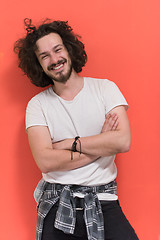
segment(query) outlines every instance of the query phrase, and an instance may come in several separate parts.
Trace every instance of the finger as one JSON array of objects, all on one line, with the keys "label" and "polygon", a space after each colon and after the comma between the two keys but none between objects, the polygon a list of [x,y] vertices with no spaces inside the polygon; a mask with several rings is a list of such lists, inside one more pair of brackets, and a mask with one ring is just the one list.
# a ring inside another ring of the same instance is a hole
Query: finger
[{"label": "finger", "polygon": [[118,126],[119,122],[118,121],[118,117],[114,119],[114,122],[112,126],[112,130],[116,130]]},{"label": "finger", "polygon": [[109,126],[108,123],[109,120],[111,116],[111,114],[107,114],[105,120],[105,121],[102,128],[101,132],[103,132],[107,131]]},{"label": "finger", "polygon": [[102,128],[102,131],[100,132],[104,132],[109,131],[109,125],[105,122]]},{"label": "finger", "polygon": [[117,120],[118,119],[117,114],[113,113],[115,114],[110,114],[106,115],[106,119],[102,128],[102,131],[100,132],[104,132],[112,130],[112,128],[113,128],[115,123]]},{"label": "finger", "polygon": [[116,114],[112,119],[111,126],[111,130],[115,130],[117,128],[118,124],[118,116]]},{"label": "finger", "polygon": [[111,115],[110,113],[106,115],[105,121],[110,119]]},{"label": "finger", "polygon": [[118,118],[117,114],[113,114],[108,121],[109,127],[110,125],[110,130],[112,130],[112,128],[113,128],[115,123],[118,119]]},{"label": "finger", "polygon": [[118,120],[117,120],[112,128],[112,131],[116,130],[119,124]]}]

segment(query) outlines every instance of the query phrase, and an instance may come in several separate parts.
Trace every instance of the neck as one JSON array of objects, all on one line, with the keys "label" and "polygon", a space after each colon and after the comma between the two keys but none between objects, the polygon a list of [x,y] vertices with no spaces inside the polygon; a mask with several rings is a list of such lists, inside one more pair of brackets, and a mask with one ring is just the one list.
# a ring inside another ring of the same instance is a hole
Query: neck
[{"label": "neck", "polygon": [[66,83],[61,83],[54,81],[53,90],[57,95],[64,99],[70,101],[68,100],[73,100],[74,98],[80,91],[83,87],[84,82],[83,81],[83,77],[81,77],[74,71],[73,70],[69,79],[68,79]]}]

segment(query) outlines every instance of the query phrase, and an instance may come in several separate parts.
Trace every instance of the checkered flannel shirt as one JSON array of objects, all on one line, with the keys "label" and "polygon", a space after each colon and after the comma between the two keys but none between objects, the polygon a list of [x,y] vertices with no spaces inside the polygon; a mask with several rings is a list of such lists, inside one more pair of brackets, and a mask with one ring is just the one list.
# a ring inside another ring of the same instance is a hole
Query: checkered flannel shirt
[{"label": "checkered flannel shirt", "polygon": [[86,226],[88,237],[89,240],[104,240],[104,226],[103,215],[100,202],[97,196],[97,193],[104,193],[117,194],[117,185],[115,180],[105,185],[92,187],[88,186],[70,185],[52,184],[47,182],[42,179],[37,186],[34,195],[35,199],[37,202],[37,221],[36,236],[36,240],[41,240],[42,235],[43,225],[44,219],[54,204],[59,200],[59,206],[58,208],[54,225],[56,229],[62,230],[64,233],[73,234],[74,232],[76,220],[76,206],[74,197],[74,193],[84,193],[84,218]]}]

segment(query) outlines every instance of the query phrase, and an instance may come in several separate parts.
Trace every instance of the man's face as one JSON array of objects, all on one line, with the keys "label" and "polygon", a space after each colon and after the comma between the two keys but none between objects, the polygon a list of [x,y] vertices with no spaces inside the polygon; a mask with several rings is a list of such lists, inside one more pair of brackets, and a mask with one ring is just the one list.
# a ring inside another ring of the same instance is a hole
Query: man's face
[{"label": "man's face", "polygon": [[58,34],[54,33],[51,33],[39,39],[36,43],[37,49],[35,52],[38,59],[42,67],[44,72],[53,80],[57,82],[65,83],[69,78],[71,74],[72,70],[72,67],[71,60],[68,53],[67,49],[65,47],[61,38]]}]

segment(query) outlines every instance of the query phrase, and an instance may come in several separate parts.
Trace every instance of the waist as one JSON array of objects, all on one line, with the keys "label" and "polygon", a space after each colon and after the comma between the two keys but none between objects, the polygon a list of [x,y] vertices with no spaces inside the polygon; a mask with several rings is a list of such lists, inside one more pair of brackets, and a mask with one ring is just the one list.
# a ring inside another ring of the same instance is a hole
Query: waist
[{"label": "waist", "polygon": [[41,179],[38,184],[34,192],[34,197],[37,203],[38,203],[41,198],[41,197],[45,195],[45,198],[50,198],[50,196],[60,196],[65,186],[68,186],[73,195],[73,197],[76,197],[83,198],[86,194],[91,193],[96,193],[98,197],[99,200],[116,200],[119,198],[116,196],[117,192],[117,185],[116,180],[113,181],[107,184],[99,186],[91,186],[71,185],[66,185],[51,183],[47,182],[42,179]]},{"label": "waist", "polygon": [[115,180],[106,184],[95,186],[86,186],[70,184],[63,184],[55,183],[45,182],[45,185],[43,190],[48,191],[52,191],[54,193],[58,192],[57,193],[61,192],[66,185],[69,186],[71,192],[73,192],[73,194],[80,194],[85,195],[87,193],[104,193],[113,194],[117,194],[117,185],[116,180]]},{"label": "waist", "polygon": [[115,180],[111,182],[103,185],[97,186],[90,186],[72,185],[66,185],[54,183],[45,182],[45,184],[42,190],[43,191],[43,195],[47,198],[52,195],[53,196],[60,196],[62,192],[65,188],[67,186],[73,197],[84,198],[87,194],[91,193],[92,194],[96,194],[99,200],[103,200],[108,201],[116,200],[118,199],[117,194],[117,185],[116,180]]}]

